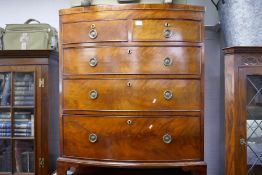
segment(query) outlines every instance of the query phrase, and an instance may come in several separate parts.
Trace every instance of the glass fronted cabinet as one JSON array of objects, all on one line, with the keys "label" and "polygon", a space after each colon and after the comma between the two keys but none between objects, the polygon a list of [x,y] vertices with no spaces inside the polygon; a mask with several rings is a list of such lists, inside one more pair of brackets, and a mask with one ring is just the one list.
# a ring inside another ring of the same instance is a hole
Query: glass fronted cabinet
[{"label": "glass fronted cabinet", "polygon": [[224,50],[225,54],[225,130],[225,175],[262,175],[262,48],[258,47],[235,47],[233,48],[228,48]]},{"label": "glass fronted cabinet", "polygon": [[[49,106],[49,96],[58,96],[58,65],[57,54],[47,51],[0,51],[0,174],[15,174],[20,175],[24,174],[28,175],[32,174],[43,175],[49,174],[56,167],[48,167],[48,163],[55,162],[55,158],[58,156],[58,150],[56,144],[58,144],[51,141],[57,140],[56,136],[57,134],[48,130],[48,127],[55,127],[54,124],[58,125],[58,109],[54,104],[51,109]],[[49,160],[49,154],[54,160]],[[58,100],[52,99],[53,100],[58,103]],[[48,87],[51,85],[56,87]],[[48,146],[48,141],[50,142]]]}]

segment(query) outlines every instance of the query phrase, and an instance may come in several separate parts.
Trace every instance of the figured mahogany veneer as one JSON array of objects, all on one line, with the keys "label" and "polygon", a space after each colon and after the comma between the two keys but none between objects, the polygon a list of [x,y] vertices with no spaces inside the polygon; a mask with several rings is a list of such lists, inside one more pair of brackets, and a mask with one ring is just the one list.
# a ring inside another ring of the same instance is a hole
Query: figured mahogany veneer
[{"label": "figured mahogany veneer", "polygon": [[[95,42],[116,41],[127,41],[127,21],[125,20],[117,20],[115,21],[102,21],[88,22],[72,23],[64,24],[63,29],[64,30],[63,35],[63,42],[65,43],[69,43],[90,42]],[[92,26],[93,24],[96,29],[98,34],[97,38],[93,39],[92,40],[89,36],[89,32],[91,29],[91,24]],[[116,28],[119,28],[119,32],[115,32]]]},{"label": "figured mahogany veneer", "polygon": [[[133,41],[181,41],[196,42],[200,42],[201,40],[201,23],[196,21],[184,20],[137,20],[133,21]],[[165,37],[164,32],[165,30],[169,30],[172,32],[170,37]]]},{"label": "figured mahogany veneer", "polygon": [[[156,111],[167,110],[200,110],[201,106],[200,99],[200,80],[175,80],[155,79],[157,80],[149,79],[150,80],[144,79],[99,79],[95,80],[91,79],[85,80],[64,80],[63,99],[64,109],[75,110],[152,110]],[[164,98],[164,91],[172,91],[172,98],[168,100]],[[89,96],[92,90],[97,90],[97,98],[92,100]]]},{"label": "figured mahogany veneer", "polygon": [[[201,47],[119,47],[112,47],[110,48],[83,48],[75,49],[69,48],[64,50],[64,63],[63,67],[65,75],[76,74],[143,74],[160,74],[199,75],[201,74],[201,67],[200,63],[201,59]],[[98,64],[94,67],[90,66],[90,59],[96,58]],[[164,65],[164,61],[166,58],[170,58],[172,63],[169,65]]]},{"label": "figured mahogany veneer", "polygon": [[[66,116],[63,121],[64,129],[63,133],[64,147],[64,156],[103,160],[142,161],[175,161],[196,160],[200,160],[200,117],[172,117],[168,116],[160,117],[130,117],[122,116],[108,117],[70,116]],[[98,139],[96,143],[91,143],[88,138],[91,133],[97,134]],[[172,135],[172,141],[168,144],[163,142],[163,135],[168,134]],[[131,125],[127,123],[131,121]],[[71,137],[75,135],[78,137]]]},{"label": "figured mahogany veneer", "polygon": [[179,168],[185,172],[189,171],[196,175],[206,175],[206,165],[204,161],[204,122],[203,111],[204,105],[203,100],[204,88],[203,27],[204,7],[184,5],[162,5],[134,4],[128,5],[79,7],[60,11],[60,54],[60,139],[60,158],[57,165],[59,175],[64,175],[72,166],[75,174],[101,174],[103,168],[109,168],[107,174],[116,174],[122,170],[113,171],[112,168],[130,169],[127,174],[135,174],[134,168],[145,169],[142,174],[152,174],[152,168],[159,169],[160,174],[175,173],[171,168]]}]

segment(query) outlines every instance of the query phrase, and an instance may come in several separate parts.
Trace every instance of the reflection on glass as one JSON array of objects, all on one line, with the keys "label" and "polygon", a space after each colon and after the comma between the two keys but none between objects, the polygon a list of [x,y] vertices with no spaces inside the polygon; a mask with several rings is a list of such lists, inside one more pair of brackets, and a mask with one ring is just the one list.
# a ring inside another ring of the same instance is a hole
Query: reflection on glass
[{"label": "reflection on glass", "polygon": [[17,73],[15,74],[14,91],[14,105],[17,106],[33,106],[34,104],[34,73]]},{"label": "reflection on glass", "polygon": [[262,76],[257,76],[253,75],[247,77],[247,162],[248,166],[247,168],[248,170],[247,175],[261,175],[262,173],[262,119]]},{"label": "reflection on glass", "polygon": [[11,172],[11,164],[12,166],[11,159],[12,161],[11,155],[12,157],[11,150],[11,144],[10,140],[0,140],[0,172]]},{"label": "reflection on glass", "polygon": [[10,112],[0,112],[0,137],[11,137],[11,117]]},{"label": "reflection on glass", "polygon": [[17,111],[15,112],[14,113],[14,136],[17,137],[33,137],[34,135],[34,117],[33,112],[29,111]]},{"label": "reflection on glass", "polygon": [[10,106],[10,94],[11,84],[10,86],[11,82],[11,74],[9,73],[0,73],[0,106]]},{"label": "reflection on glass", "polygon": [[15,165],[16,172],[22,173],[21,172],[25,173],[34,172],[34,141],[32,140],[16,140],[15,143],[15,149],[14,147],[15,153],[15,161],[16,167]]}]

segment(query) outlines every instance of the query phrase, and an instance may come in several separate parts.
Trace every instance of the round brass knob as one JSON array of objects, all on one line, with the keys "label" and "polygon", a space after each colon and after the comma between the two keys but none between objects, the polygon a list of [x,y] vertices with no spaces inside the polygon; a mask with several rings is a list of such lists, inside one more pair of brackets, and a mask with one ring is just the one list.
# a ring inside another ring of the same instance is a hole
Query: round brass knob
[{"label": "round brass knob", "polygon": [[169,38],[172,37],[173,34],[172,30],[168,29],[165,29],[163,33],[165,38]]},{"label": "round brass knob", "polygon": [[167,89],[164,93],[164,97],[167,101],[168,100],[172,99],[173,95],[172,91],[168,90]]},{"label": "round brass knob", "polygon": [[169,134],[165,134],[163,137],[163,142],[166,144],[170,144],[172,141],[172,136]]},{"label": "round brass knob", "polygon": [[91,67],[95,67],[96,66],[98,62],[96,58],[94,58],[96,57],[92,58],[89,60],[89,64]]},{"label": "round brass knob", "polygon": [[91,90],[89,94],[89,97],[93,100],[97,98],[98,96],[98,94],[96,90]]},{"label": "round brass knob", "polygon": [[170,66],[172,63],[172,59],[168,57],[166,57],[163,62],[164,66]]},{"label": "round brass knob", "polygon": [[93,39],[97,38],[98,34],[96,30],[97,29],[91,29],[89,32],[89,36],[92,40]]},{"label": "round brass knob", "polygon": [[96,134],[93,134],[93,133],[89,135],[89,140],[92,144],[93,143],[97,142],[97,138],[98,139]]}]

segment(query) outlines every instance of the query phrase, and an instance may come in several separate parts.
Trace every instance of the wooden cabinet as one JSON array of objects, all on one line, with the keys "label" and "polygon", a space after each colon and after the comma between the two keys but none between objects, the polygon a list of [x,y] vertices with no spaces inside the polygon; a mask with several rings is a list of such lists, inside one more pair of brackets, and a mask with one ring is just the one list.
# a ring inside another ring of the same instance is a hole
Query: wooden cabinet
[{"label": "wooden cabinet", "polygon": [[262,67],[262,47],[235,47],[224,49],[225,57],[225,175],[258,175],[262,174],[262,141]]},{"label": "wooden cabinet", "polygon": [[[56,159],[58,150],[55,141],[58,139],[54,129],[47,129],[57,127],[55,123],[58,113],[58,102],[57,98],[58,94],[58,54],[50,51],[0,51],[0,174],[10,174],[45,175],[50,174],[50,171],[54,170],[55,166],[48,166],[49,163],[54,164]],[[49,149],[49,145],[52,145],[52,149]],[[50,142],[47,141],[49,137]]]},{"label": "wooden cabinet", "polygon": [[[61,146],[60,157],[57,163],[58,175],[64,175],[68,172],[75,174],[98,174],[107,170],[107,174],[118,174],[125,171],[129,174],[136,174],[139,168],[139,174],[164,174],[175,173],[181,169],[186,173],[192,172],[196,175],[206,175],[206,166],[204,159],[203,135],[204,131],[203,100],[204,81],[203,30],[203,17],[204,11],[203,7],[180,5],[117,5],[115,6],[96,6],[75,8],[60,11],[61,50],[60,63],[60,97],[61,101],[60,106],[60,139]],[[157,169],[154,173],[151,169]]]}]

